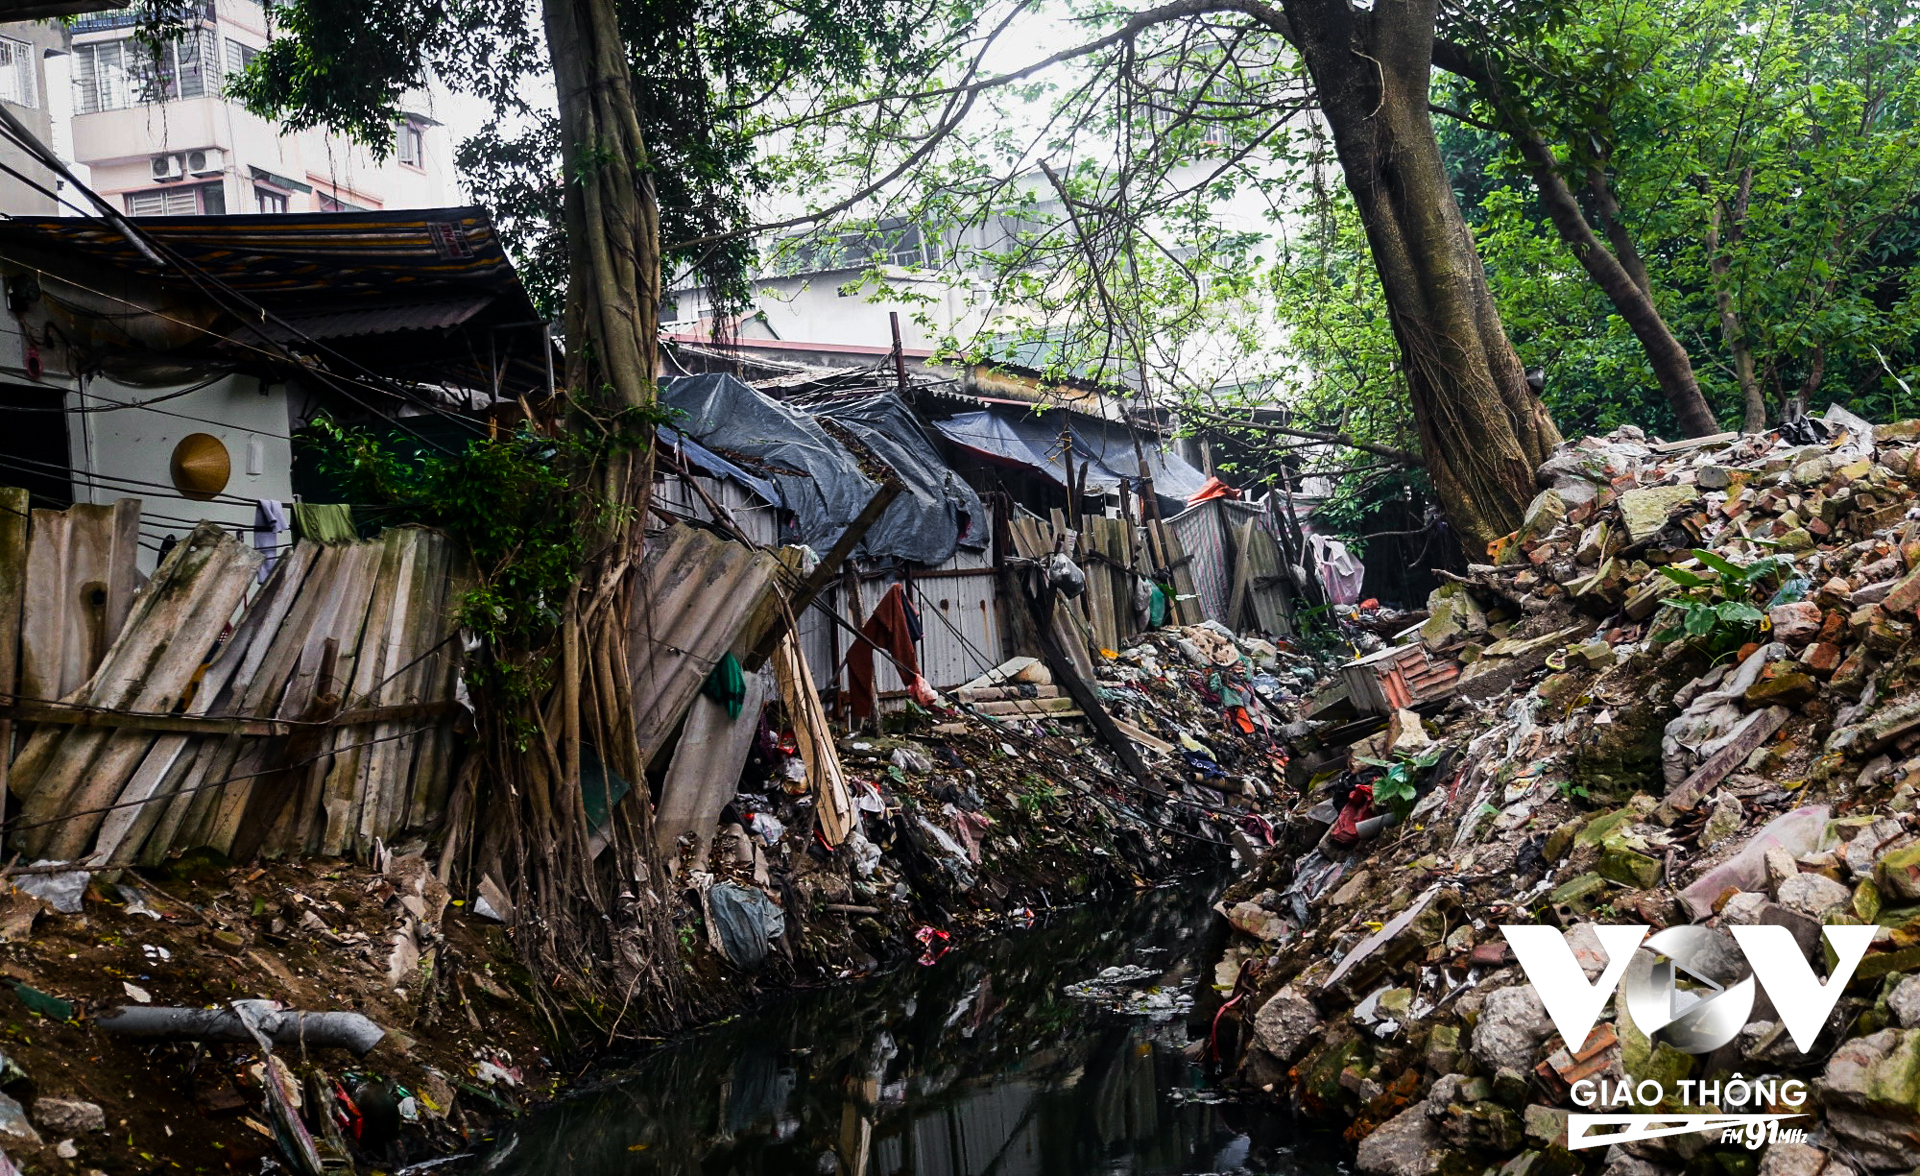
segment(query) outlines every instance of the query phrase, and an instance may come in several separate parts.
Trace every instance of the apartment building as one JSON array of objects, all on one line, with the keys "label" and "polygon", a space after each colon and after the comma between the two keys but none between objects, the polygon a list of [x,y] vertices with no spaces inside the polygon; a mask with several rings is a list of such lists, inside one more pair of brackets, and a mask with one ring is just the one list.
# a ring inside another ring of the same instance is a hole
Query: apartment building
[{"label": "apartment building", "polygon": [[249,112],[225,96],[226,77],[245,66],[269,41],[265,12],[255,0],[191,0],[186,6],[194,27],[158,52],[134,37],[136,16],[123,11],[84,15],[71,22],[72,157],[87,168],[93,188],[134,216],[348,211],[443,206],[458,203],[449,133],[432,117],[426,98],[395,127],[393,149],[381,160],[364,147],[320,130],[293,132]]},{"label": "apartment building", "polygon": [[[42,142],[54,143],[64,137],[69,107],[65,97],[68,32],[58,20],[0,22],[0,102]],[[59,215],[60,197],[73,198],[63,181],[12,143],[0,138],[0,212],[19,215]]]}]

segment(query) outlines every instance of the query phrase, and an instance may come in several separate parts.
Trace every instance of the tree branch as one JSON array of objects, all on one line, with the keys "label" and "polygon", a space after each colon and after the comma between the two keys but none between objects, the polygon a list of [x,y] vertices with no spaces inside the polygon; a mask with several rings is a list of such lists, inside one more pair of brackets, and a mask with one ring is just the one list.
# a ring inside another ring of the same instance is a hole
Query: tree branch
[{"label": "tree branch", "polygon": [[1382,457],[1404,466],[1423,469],[1425,461],[1418,453],[1357,439],[1344,432],[1328,433],[1298,429],[1262,422],[1234,420],[1210,414],[1205,422],[1215,428],[1251,429],[1341,446]]}]

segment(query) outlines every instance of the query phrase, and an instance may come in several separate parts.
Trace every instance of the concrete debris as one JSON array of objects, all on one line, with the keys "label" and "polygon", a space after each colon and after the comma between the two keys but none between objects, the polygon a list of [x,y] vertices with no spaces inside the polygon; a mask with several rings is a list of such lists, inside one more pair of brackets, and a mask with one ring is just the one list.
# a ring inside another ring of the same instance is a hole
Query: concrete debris
[{"label": "concrete debris", "polygon": [[[1920,1167],[1920,650],[1913,643],[1920,612],[1920,421],[1875,427],[1838,408],[1803,430],[1663,444],[1629,428],[1565,444],[1543,468],[1523,525],[1427,598],[1427,620],[1341,670],[1343,685],[1362,667],[1380,688],[1311,696],[1286,732],[1292,800],[1270,849],[1220,900],[1234,928],[1261,940],[1260,999],[1250,1005],[1242,1074],[1299,1112],[1350,1121],[1361,1172],[1414,1176],[1440,1171],[1571,1172],[1585,1156],[1611,1176],[1664,1176],[1684,1168],[1754,1171],[1744,1147],[1718,1161],[1718,1139],[1684,1135],[1615,1145],[1604,1154],[1560,1151],[1578,1083],[1783,1074],[1817,1082],[1808,1142],[1775,1142],[1759,1155],[1759,1176],[1843,1176]],[[1704,926],[1713,932],[1700,972],[1727,983],[1750,973],[1729,928],[1782,927],[1823,977],[1823,929],[1848,923],[1881,926],[1809,1056],[1798,1051],[1764,992],[1736,1041],[1711,1055],[1687,1055],[1635,1028],[1623,1001],[1610,1001],[1585,1043],[1563,1042],[1504,942],[1502,924],[1556,922],[1590,981],[1610,962],[1591,925]],[[1385,707],[1367,704],[1388,689],[1378,667],[1413,660],[1458,668],[1445,690]]]}]

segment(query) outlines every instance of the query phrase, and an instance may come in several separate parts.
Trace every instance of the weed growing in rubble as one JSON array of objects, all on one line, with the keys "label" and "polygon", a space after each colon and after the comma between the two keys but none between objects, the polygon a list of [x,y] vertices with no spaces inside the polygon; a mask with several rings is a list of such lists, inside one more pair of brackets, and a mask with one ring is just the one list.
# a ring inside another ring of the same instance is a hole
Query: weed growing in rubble
[{"label": "weed growing in rubble", "polygon": [[1755,591],[1763,589],[1767,581],[1792,565],[1790,557],[1769,556],[1741,566],[1713,552],[1695,549],[1691,555],[1710,572],[1710,576],[1667,564],[1657,570],[1681,588],[1681,592],[1661,602],[1679,621],[1661,628],[1652,636],[1656,642],[1667,643],[1684,637],[1693,641],[1715,657],[1730,652],[1753,638],[1766,614],[1752,603]]},{"label": "weed growing in rubble", "polygon": [[1038,818],[1043,809],[1051,806],[1061,794],[1061,790],[1052,783],[1033,775],[1025,775],[1021,781],[1023,787],[1015,796],[1015,802],[1029,818]]},{"label": "weed growing in rubble", "polygon": [[1417,782],[1440,758],[1445,748],[1436,748],[1417,755],[1402,755],[1393,762],[1363,758],[1363,762],[1385,769],[1384,774],[1373,784],[1373,799],[1398,815],[1403,821],[1409,816],[1417,798]]}]

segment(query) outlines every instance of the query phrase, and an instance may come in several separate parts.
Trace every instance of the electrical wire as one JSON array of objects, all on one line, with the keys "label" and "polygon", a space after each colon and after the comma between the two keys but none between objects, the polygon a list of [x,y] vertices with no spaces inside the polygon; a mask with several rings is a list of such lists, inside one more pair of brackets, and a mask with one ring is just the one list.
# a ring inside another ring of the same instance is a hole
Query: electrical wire
[{"label": "electrical wire", "polygon": [[[146,411],[178,418],[291,442],[296,440],[291,434],[250,427],[239,429],[232,421],[195,415],[152,406],[205,389],[232,377],[234,373],[222,373],[194,385],[143,401],[124,402],[107,400],[95,405],[66,406],[0,405],[0,416],[14,412],[53,413],[68,415],[97,414],[131,410]],[[82,396],[99,396],[76,388],[75,393]]]},{"label": "electrical wire", "polygon": [[[55,474],[84,482],[96,488],[116,490],[114,483],[164,491],[168,497],[183,497],[175,486],[145,480],[87,471],[72,470],[69,466],[16,456],[0,456],[0,467],[12,468],[22,473]],[[208,500],[230,505],[253,507],[256,501],[222,493]]]}]

